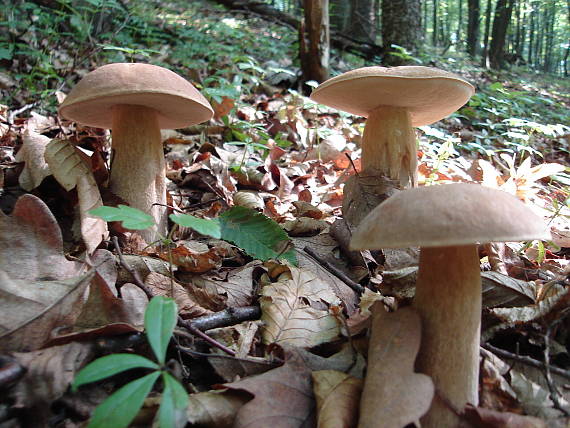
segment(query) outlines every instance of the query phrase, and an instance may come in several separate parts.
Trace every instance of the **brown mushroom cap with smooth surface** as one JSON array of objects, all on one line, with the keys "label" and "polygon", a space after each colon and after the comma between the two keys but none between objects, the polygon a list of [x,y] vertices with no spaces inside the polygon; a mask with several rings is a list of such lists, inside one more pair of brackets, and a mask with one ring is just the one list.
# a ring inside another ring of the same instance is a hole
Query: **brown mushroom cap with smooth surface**
[{"label": "brown mushroom cap with smooth surface", "polygon": [[113,63],[101,67],[85,75],[69,94],[59,108],[61,117],[86,125],[112,130],[113,155],[110,182],[111,190],[132,206],[153,215],[157,228],[144,230],[141,234],[149,243],[157,238],[157,232],[165,236],[167,228],[165,165],[160,134],[160,128],[178,128],[206,121],[212,117],[213,111],[209,103],[192,84],[174,72],[158,66],[136,63]]},{"label": "brown mushroom cap with smooth surface", "polygon": [[460,410],[468,403],[478,405],[479,353],[481,309],[481,282],[477,243],[549,239],[550,235],[543,221],[522,202],[508,193],[474,184],[446,184],[405,190],[388,199],[373,210],[361,223],[354,233],[350,246],[355,250],[420,246],[420,262],[414,304],[422,320],[422,343],[416,362],[417,371],[432,376],[437,392],[430,410],[422,419],[422,427],[455,427],[460,425],[458,418],[436,395],[442,396]]},{"label": "brown mushroom cap with smooth surface", "polygon": [[412,127],[431,124],[451,114],[467,102],[474,92],[474,87],[462,78],[452,73],[435,68],[420,66],[404,66],[389,68],[374,66],[353,70],[325,81],[314,90],[310,98],[319,103],[344,111],[367,118],[362,141],[362,169],[374,168],[391,179],[399,180],[403,187],[411,186],[415,187],[417,183],[417,154],[415,134]]}]

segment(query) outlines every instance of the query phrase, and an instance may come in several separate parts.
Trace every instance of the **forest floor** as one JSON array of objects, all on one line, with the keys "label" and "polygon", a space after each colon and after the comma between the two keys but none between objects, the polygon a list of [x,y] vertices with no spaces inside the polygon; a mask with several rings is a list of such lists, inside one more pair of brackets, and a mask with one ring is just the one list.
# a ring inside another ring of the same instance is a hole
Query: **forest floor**
[{"label": "forest floor", "polygon": [[[125,426],[136,416],[134,426],[149,426],[157,413],[164,426],[328,426],[356,426],[360,406],[373,407],[374,418],[402,426],[416,422],[429,406],[434,390],[412,376],[421,332],[418,324],[385,322],[384,336],[369,344],[370,314],[404,314],[414,295],[418,266],[417,249],[349,252],[350,231],[342,222],[343,185],[360,167],[360,143],[365,119],[316,104],[299,89],[295,31],[257,16],[224,9],[211,3],[174,1],[162,6],[138,5],[128,11],[118,2],[110,15],[102,9],[82,8],[51,13],[49,7],[25,2],[14,9],[8,38],[0,43],[0,281],[0,351],[0,425],[5,426],[83,426],[98,405],[116,391],[131,391],[111,398],[115,411],[103,406],[91,426]],[[432,47],[416,61],[456,73],[474,85],[477,92],[465,106],[444,120],[418,128],[419,187],[455,183],[477,183],[514,194],[547,223],[553,239],[480,247],[483,289],[479,405],[454,410],[474,426],[566,427],[570,422],[570,260],[570,162],[570,80],[514,67],[501,73],[480,68],[458,52],[441,55]],[[213,106],[214,116],[208,123],[162,132],[166,164],[170,231],[162,245],[148,245],[134,229],[146,227],[147,218],[135,212],[103,212],[99,218],[88,211],[100,205],[115,206],[122,201],[108,189],[111,132],[78,124],[57,116],[57,106],[84,75],[105,63],[150,62],[173,70],[194,84]],[[360,397],[367,372],[367,349],[395,346],[394,337],[404,338],[382,361],[388,370],[374,380],[388,386],[401,405],[397,415],[385,399]],[[160,362],[156,367],[130,359],[107,363],[78,390],[70,387],[80,369],[100,356],[142,356]],[[333,50],[333,74],[377,63]],[[151,369],[161,373],[162,383],[135,390],[124,390]],[[173,296],[177,309],[171,314],[168,299],[153,307],[147,305],[151,296]]]}]

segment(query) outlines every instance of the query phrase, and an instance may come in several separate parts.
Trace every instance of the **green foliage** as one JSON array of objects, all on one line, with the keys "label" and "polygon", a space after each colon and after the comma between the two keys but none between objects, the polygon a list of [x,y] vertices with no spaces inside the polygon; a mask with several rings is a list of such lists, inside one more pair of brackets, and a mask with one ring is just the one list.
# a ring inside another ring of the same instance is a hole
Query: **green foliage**
[{"label": "green foliage", "polygon": [[164,387],[158,415],[159,426],[165,428],[185,426],[186,422],[184,416],[188,401],[188,394],[180,383],[169,374],[165,366],[167,348],[173,332],[177,317],[177,308],[174,300],[160,296],[152,299],[149,303],[145,312],[145,329],[148,340],[159,364],[139,355],[129,354],[115,354],[106,356],[94,361],[81,370],[76,376],[72,386],[72,390],[77,390],[79,386],[100,380],[131,369],[153,369],[154,371],[121,387],[97,407],[88,426],[92,428],[100,428],[111,427],[120,428],[129,426],[139,411],[158,378],[162,376]]},{"label": "green foliage", "polygon": [[[217,218],[208,221],[212,224],[209,229],[215,233],[204,233],[210,236],[232,242],[253,257],[265,261],[271,259],[285,259],[296,266],[297,262],[294,249],[289,248],[289,240],[287,234],[276,222],[262,214],[245,207],[235,206],[225,212]],[[190,227],[201,233],[208,231],[204,226],[203,220],[189,215],[173,215],[169,216],[172,221],[183,226]]]},{"label": "green foliage", "polygon": [[87,213],[100,217],[104,220],[109,222],[114,221],[121,221],[124,228],[134,230],[141,230],[153,226],[155,223],[153,217],[137,209],[123,205],[119,205],[115,207],[102,206],[91,210]]}]

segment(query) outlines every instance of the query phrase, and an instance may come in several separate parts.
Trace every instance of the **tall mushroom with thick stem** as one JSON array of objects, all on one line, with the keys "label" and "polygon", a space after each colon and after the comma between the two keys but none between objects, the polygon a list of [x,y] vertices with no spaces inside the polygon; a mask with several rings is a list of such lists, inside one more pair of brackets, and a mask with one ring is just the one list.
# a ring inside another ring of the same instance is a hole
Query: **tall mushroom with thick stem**
[{"label": "tall mushroom with thick stem", "polygon": [[[361,144],[362,152],[361,161],[363,174],[379,176],[395,180],[402,187],[415,187],[417,183],[417,150],[416,137],[413,127],[432,124],[451,114],[467,102],[474,92],[474,87],[464,79],[452,73],[435,68],[419,66],[405,66],[389,68],[374,66],[356,69],[330,79],[318,86],[311,95],[311,99],[319,103],[344,111],[367,118]],[[349,223],[359,223],[362,213],[355,213],[355,220],[349,219]],[[346,215],[347,204],[343,203],[343,211]]]},{"label": "tall mushroom with thick stem", "polygon": [[550,235],[542,219],[538,217],[522,202],[508,193],[474,184],[448,184],[404,190],[381,203],[364,219],[356,230],[351,241],[351,248],[355,250],[420,246],[420,261],[414,305],[422,320],[422,341],[416,363],[417,371],[431,376],[436,388],[436,395],[428,414],[422,418],[422,427],[443,428],[460,426],[460,421],[455,413],[451,411],[446,401],[459,410],[463,409],[466,403],[478,405],[479,353],[481,309],[481,281],[477,243],[549,239]]},{"label": "tall mushroom with thick stem", "polygon": [[157,225],[155,228],[142,231],[142,237],[150,243],[167,232],[166,190],[165,177],[166,171],[160,129],[182,127],[206,121],[212,117],[213,111],[209,103],[191,83],[170,70],[149,64],[131,63],[115,63],[103,66],[85,75],[69,94],[59,108],[61,116],[82,124],[112,130],[112,145],[113,151],[110,184],[111,190],[130,205],[152,215]]}]

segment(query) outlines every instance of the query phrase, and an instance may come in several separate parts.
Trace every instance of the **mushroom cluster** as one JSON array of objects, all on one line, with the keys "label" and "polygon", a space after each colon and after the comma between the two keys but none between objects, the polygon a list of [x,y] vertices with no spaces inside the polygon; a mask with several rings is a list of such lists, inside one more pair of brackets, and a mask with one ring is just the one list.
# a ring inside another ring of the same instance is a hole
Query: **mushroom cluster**
[{"label": "mushroom cluster", "polygon": [[459,427],[459,419],[444,402],[448,402],[458,409],[463,409],[466,403],[478,404],[479,353],[481,310],[481,279],[477,243],[549,239],[550,235],[543,221],[517,198],[505,192],[473,184],[448,184],[404,190],[389,198],[374,209],[361,223],[354,233],[350,245],[355,250],[390,248],[420,247],[420,260],[414,305],[422,319],[422,342],[416,362],[417,370],[432,377],[437,392],[429,412],[422,420],[422,427]]},{"label": "mushroom cluster", "polygon": [[133,63],[113,63],[101,67],[85,75],[69,94],[59,108],[61,117],[86,125],[112,130],[112,145],[113,151],[110,181],[110,190],[130,205],[152,215],[157,226],[140,232],[146,242],[152,242],[167,232],[165,165],[160,129],[180,128],[209,120],[214,114],[209,103],[191,83],[170,70],[149,64]]},{"label": "mushroom cluster", "polygon": [[[361,149],[362,175],[385,177],[396,181],[402,187],[415,187],[417,183],[417,150],[416,135],[413,127],[428,125],[445,118],[465,104],[474,93],[474,87],[458,75],[435,68],[420,66],[404,66],[389,68],[375,66],[356,69],[330,79],[318,86],[311,95],[311,99],[319,103],[347,112],[367,118],[362,138]],[[357,213],[354,219],[349,218],[349,223],[358,224],[362,215]],[[346,218],[348,203],[343,203],[343,212]],[[353,196],[345,192],[345,201]]]}]

